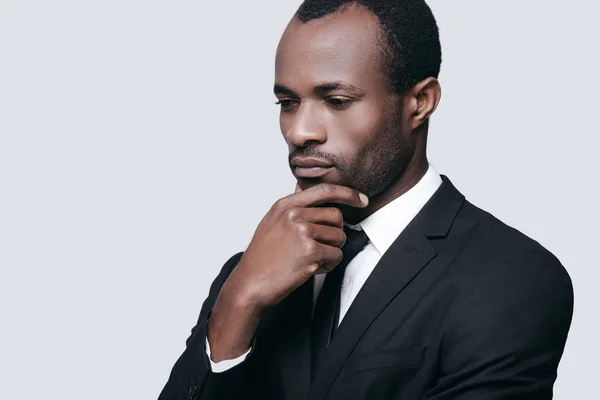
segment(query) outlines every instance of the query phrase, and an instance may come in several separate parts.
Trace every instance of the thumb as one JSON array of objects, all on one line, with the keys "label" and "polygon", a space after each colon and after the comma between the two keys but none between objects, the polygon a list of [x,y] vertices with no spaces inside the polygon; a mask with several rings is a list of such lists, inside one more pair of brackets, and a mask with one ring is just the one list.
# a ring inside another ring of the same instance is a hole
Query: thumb
[{"label": "thumb", "polygon": [[302,191],[302,189],[299,184],[300,183],[296,183],[296,185],[294,193],[297,193]]}]

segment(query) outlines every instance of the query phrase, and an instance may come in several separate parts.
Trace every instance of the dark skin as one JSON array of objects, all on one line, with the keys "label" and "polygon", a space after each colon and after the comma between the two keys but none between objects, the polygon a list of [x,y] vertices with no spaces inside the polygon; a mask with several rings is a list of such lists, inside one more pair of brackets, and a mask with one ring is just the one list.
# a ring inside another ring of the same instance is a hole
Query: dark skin
[{"label": "dark skin", "polygon": [[427,122],[439,102],[441,92],[437,78],[427,78],[401,94],[392,93],[380,61],[380,26],[375,16],[359,6],[350,6],[335,14],[304,23],[292,18],[282,37],[276,55],[275,93],[281,106],[280,123],[282,134],[289,148],[291,164],[293,159],[310,157],[325,161],[331,165],[320,177],[298,177],[299,170],[291,166],[298,183],[295,193],[278,200],[263,218],[241,260],[223,285],[212,311],[207,334],[211,349],[211,359],[216,362],[238,357],[249,349],[263,311],[278,303],[314,275],[331,271],[342,258],[341,248],[345,240],[343,222],[358,223],[414,186],[427,171],[428,163],[426,156]]}]

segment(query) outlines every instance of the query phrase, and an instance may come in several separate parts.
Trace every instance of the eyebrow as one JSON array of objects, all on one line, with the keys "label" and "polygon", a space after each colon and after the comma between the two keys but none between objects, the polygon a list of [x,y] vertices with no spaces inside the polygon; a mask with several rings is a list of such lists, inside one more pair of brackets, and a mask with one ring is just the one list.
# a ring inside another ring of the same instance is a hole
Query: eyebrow
[{"label": "eyebrow", "polygon": [[363,95],[363,90],[351,84],[341,81],[337,81],[339,82],[334,82],[322,84],[315,86],[313,90],[317,93],[325,94],[334,91],[346,91],[351,93],[357,96]]},{"label": "eyebrow", "polygon": [[295,97],[299,97],[294,91],[283,85],[279,84],[275,84],[273,89],[275,94],[280,94],[289,95]]},{"label": "eyebrow", "polygon": [[[349,92],[358,97],[363,95],[364,91],[358,87],[342,81],[338,81],[334,82],[320,84],[314,87],[313,90],[316,93],[321,94],[325,94],[334,91],[345,91]],[[299,97],[293,90],[283,85],[279,84],[274,84],[274,93],[276,94],[291,95],[289,96]]]}]

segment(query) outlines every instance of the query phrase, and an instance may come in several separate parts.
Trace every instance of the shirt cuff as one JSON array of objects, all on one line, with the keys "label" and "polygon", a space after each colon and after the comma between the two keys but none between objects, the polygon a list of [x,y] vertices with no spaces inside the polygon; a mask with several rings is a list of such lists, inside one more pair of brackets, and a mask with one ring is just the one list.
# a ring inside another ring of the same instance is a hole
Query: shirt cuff
[{"label": "shirt cuff", "polygon": [[224,372],[234,367],[243,362],[253,347],[251,347],[243,354],[234,359],[228,360],[223,360],[219,362],[214,362],[211,357],[210,345],[206,337],[206,350],[210,363],[212,372],[217,373]]}]

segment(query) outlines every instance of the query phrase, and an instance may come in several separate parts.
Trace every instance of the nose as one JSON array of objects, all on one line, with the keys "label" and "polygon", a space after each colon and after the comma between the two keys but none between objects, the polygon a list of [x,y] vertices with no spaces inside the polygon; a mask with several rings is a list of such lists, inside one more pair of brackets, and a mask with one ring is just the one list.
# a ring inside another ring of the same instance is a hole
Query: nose
[{"label": "nose", "polygon": [[304,147],[312,142],[321,143],[325,142],[327,138],[325,130],[318,112],[316,109],[306,102],[305,103],[301,103],[293,117],[291,124],[285,135],[288,145],[292,144],[299,147]]}]

